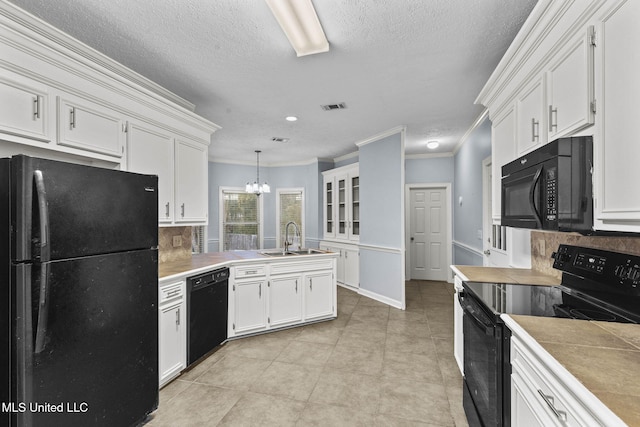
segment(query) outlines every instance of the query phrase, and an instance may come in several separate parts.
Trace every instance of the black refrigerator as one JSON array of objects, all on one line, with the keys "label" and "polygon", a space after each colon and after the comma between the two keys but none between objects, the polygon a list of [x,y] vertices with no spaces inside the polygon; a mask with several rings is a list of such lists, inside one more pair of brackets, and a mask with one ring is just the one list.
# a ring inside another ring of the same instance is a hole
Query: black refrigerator
[{"label": "black refrigerator", "polygon": [[23,426],[128,426],[141,424],[158,405],[158,386],[157,177],[23,156],[0,159],[0,314],[1,363],[0,425]]}]

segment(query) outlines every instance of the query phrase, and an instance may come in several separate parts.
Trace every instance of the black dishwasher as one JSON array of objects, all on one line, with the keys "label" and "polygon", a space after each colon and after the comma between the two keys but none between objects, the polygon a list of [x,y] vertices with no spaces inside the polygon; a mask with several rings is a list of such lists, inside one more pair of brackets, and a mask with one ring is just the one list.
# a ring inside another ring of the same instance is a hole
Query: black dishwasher
[{"label": "black dishwasher", "polygon": [[187,278],[187,309],[189,324],[187,331],[187,355],[188,365],[191,365],[227,339],[228,297],[228,288],[229,268],[224,268]]}]

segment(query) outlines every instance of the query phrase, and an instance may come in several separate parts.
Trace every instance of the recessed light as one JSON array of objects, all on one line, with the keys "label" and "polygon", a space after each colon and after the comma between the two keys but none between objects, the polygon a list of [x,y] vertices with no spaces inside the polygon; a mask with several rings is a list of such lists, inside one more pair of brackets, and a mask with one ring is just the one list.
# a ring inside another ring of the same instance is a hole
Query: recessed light
[{"label": "recessed light", "polygon": [[439,147],[439,142],[437,141],[428,141],[426,145],[428,149],[435,149]]},{"label": "recessed light", "polygon": [[285,118],[287,121],[294,122],[298,120],[299,119],[295,116],[288,116]]}]

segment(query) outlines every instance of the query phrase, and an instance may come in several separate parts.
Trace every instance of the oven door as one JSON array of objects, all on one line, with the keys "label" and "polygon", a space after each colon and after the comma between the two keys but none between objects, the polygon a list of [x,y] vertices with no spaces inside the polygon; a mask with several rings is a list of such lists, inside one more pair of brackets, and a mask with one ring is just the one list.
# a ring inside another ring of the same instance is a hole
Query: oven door
[{"label": "oven door", "polygon": [[503,353],[502,324],[498,324],[484,312],[477,301],[465,291],[459,294],[459,300],[463,309],[464,359],[464,378],[463,405],[470,426],[500,426],[509,425],[508,420],[503,424]]},{"label": "oven door", "polygon": [[543,229],[543,221],[541,199],[541,184],[544,169],[542,163],[513,173],[508,176],[502,178],[502,200],[501,225],[520,228]]}]

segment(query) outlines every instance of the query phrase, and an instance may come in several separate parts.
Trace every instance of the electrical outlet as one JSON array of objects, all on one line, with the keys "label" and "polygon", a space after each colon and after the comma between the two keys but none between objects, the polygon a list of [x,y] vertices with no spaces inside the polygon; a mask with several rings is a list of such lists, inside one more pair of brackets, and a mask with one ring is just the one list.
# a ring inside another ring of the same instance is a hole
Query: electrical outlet
[{"label": "electrical outlet", "polygon": [[173,247],[181,247],[182,245],[182,236],[178,235],[177,236],[173,236]]},{"label": "electrical outlet", "polygon": [[546,247],[545,246],[545,242],[543,239],[539,239],[537,242],[537,250],[539,255],[541,256],[545,256]]}]

